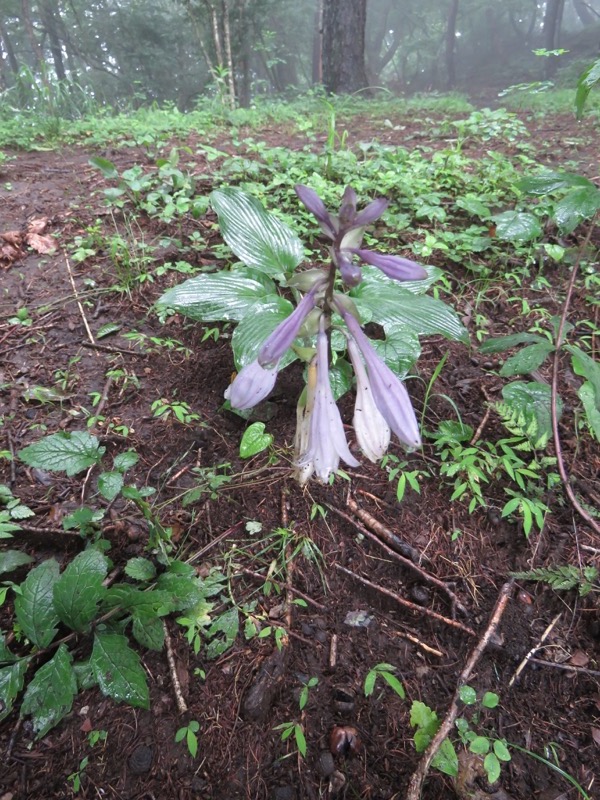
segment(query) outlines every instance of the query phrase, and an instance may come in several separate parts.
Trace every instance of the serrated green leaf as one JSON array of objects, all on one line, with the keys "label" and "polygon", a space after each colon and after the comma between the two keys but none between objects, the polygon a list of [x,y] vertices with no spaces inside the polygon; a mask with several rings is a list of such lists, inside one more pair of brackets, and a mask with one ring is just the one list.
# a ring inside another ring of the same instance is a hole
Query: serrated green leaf
[{"label": "serrated green leaf", "polygon": [[12,549],[0,553],[0,574],[9,573],[17,569],[22,566],[32,562],[34,559],[27,554],[21,551]]},{"label": "serrated green leaf", "polygon": [[506,350],[522,344],[543,343],[549,341],[540,335],[526,332],[521,332],[501,337],[488,339],[479,346],[479,351],[484,354],[492,354]]},{"label": "serrated green leaf", "polygon": [[546,341],[526,346],[506,360],[500,371],[500,375],[504,377],[511,377],[516,375],[529,373],[540,367],[550,353],[554,351],[556,347],[551,343]]},{"label": "serrated green leaf", "polygon": [[239,630],[239,616],[236,608],[232,608],[216,618],[211,625],[206,634],[210,641],[206,648],[205,657],[210,660],[216,658],[224,653],[234,642]]},{"label": "serrated green leaf", "polygon": [[574,190],[570,192],[555,205],[553,216],[560,230],[564,233],[570,233],[583,221],[591,218],[600,208],[600,190],[592,184],[592,185]]},{"label": "serrated green leaf", "polygon": [[446,304],[427,295],[414,295],[403,286],[390,284],[362,283],[350,293],[361,315],[365,309],[368,317],[381,324],[386,332],[395,332],[400,326],[416,336],[441,334],[447,338],[466,341],[467,333],[456,313]]},{"label": "serrated green leaf", "polygon": [[490,208],[482,202],[477,196],[470,194],[463,197],[459,197],[456,201],[456,206],[467,211],[471,215],[483,220],[489,219],[490,215]]},{"label": "serrated green leaf", "polygon": [[139,460],[138,454],[133,450],[129,450],[115,456],[113,463],[113,469],[119,472],[123,473],[127,471],[137,464]]},{"label": "serrated green leaf", "polygon": [[436,733],[439,727],[439,720],[436,712],[420,701],[413,701],[410,713],[410,726],[419,728],[432,736]]},{"label": "serrated green leaf", "polygon": [[97,685],[97,681],[91,666],[90,660],[88,659],[85,661],[73,664],[73,670],[76,678],[77,684],[79,690],[84,690],[92,688]]},{"label": "serrated green leaf", "polygon": [[96,616],[98,604],[107,590],[102,584],[108,570],[107,560],[98,550],[88,549],[77,556],[66,568],[54,586],[53,594],[54,600],[54,606],[61,621],[75,631],[84,632],[89,629],[89,624]]},{"label": "serrated green leaf", "polygon": [[262,311],[262,304],[266,297],[275,295],[275,286],[271,280],[269,287],[254,278],[247,277],[246,271],[238,270],[234,273],[202,274],[168,290],[157,301],[156,308],[171,308],[197,321],[226,321],[231,320],[240,321],[257,303]]},{"label": "serrated green leaf", "polygon": [[122,328],[121,324],[112,322],[113,323],[107,323],[101,326],[96,333],[96,338],[99,340],[107,337],[118,332]]},{"label": "serrated green leaf", "polygon": [[249,458],[267,449],[273,443],[273,437],[270,433],[265,433],[265,424],[262,422],[254,422],[245,430],[241,440],[239,449],[240,457],[244,459]]},{"label": "serrated green leaf", "polygon": [[159,576],[156,589],[166,592],[169,599],[164,605],[168,609],[167,613],[184,610],[190,608],[203,598],[203,593],[197,579],[170,573],[164,573]]},{"label": "serrated green leaf", "polygon": [[22,716],[31,715],[35,732],[38,739],[42,737],[64,717],[71,710],[74,696],[77,692],[77,683],[75,673],[72,667],[72,657],[65,644],[61,644],[53,658],[38,670],[26,690],[20,712]]},{"label": "serrated green leaf", "polygon": [[97,438],[84,431],[61,432],[47,436],[35,443],[26,447],[19,452],[19,457],[29,466],[50,471],[65,471],[70,477],[98,463],[105,451],[104,447],[100,446]]},{"label": "serrated green leaf", "polygon": [[98,478],[98,489],[101,495],[110,502],[118,496],[124,485],[124,481],[122,472],[112,471],[101,473]]},{"label": "serrated green leaf", "polygon": [[496,227],[496,234],[499,239],[520,243],[529,241],[540,237],[542,233],[540,223],[534,215],[526,212],[508,211],[493,216],[492,219],[495,223]]},{"label": "serrated green leaf", "polygon": [[304,258],[304,249],[302,243],[294,232],[284,223],[272,214],[267,212],[258,200],[242,190],[230,187],[211,192],[211,204],[218,216],[222,237],[240,260],[247,265],[273,276],[288,276]]},{"label": "serrated green leaf", "polygon": [[150,581],[156,576],[156,566],[148,559],[140,557],[135,557],[128,560],[124,570],[127,575],[135,580],[142,581]]},{"label": "serrated green leaf", "polygon": [[458,775],[458,758],[454,746],[450,740],[446,737],[443,741],[438,751],[432,761],[432,766],[445,774],[455,777]]},{"label": "serrated green leaf", "polygon": [[48,559],[32,569],[20,587],[20,593],[15,596],[15,612],[17,620],[24,634],[32,643],[40,648],[47,647],[56,635],[59,616],[54,606],[53,593],[54,588],[59,578],[59,564],[53,559]]},{"label": "serrated green leaf", "polygon": [[499,760],[494,752],[489,752],[484,759],[484,768],[487,774],[488,780],[490,784],[494,783],[499,779],[501,771],[501,766]]},{"label": "serrated green leaf", "polygon": [[140,663],[138,655],[128,645],[127,637],[121,634],[97,632],[94,637],[94,642],[90,661],[95,677],[102,692],[118,701],[123,701],[134,707],[149,708],[149,693],[145,673]]},{"label": "serrated green leaf", "polygon": [[23,504],[19,503],[18,505],[13,506],[10,510],[10,514],[13,519],[17,520],[21,520],[28,519],[36,515],[30,508]]},{"label": "serrated green leaf", "polygon": [[[274,294],[266,297],[256,313],[248,313],[244,316],[236,327],[232,337],[232,346],[236,367],[239,369],[253,361],[256,357],[261,346],[278,324],[288,317],[293,310],[292,304],[287,300]],[[279,370],[284,368],[298,358],[290,348],[279,363]]]},{"label": "serrated green leaf", "polygon": [[146,648],[157,651],[163,650],[164,642],[164,627],[161,619],[154,616],[148,615],[134,611],[132,618],[133,622],[132,627],[132,633],[137,642]]},{"label": "serrated green leaf", "polygon": [[14,701],[22,689],[29,659],[21,659],[15,663],[0,669],[0,722],[11,713],[13,707]]},{"label": "serrated green leaf", "polygon": [[114,163],[100,156],[95,156],[88,159],[88,162],[94,167],[101,171],[102,175],[107,179],[113,179],[118,178],[118,172]]}]

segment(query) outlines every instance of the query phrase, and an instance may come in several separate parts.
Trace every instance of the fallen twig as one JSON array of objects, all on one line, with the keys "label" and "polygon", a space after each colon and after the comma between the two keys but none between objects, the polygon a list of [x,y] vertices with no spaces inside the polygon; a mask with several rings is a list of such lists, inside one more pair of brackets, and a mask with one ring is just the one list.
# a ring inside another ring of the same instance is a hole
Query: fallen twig
[{"label": "fallen twig", "polygon": [[163,619],[163,627],[167,657],[171,679],[178,709],[180,714],[185,714],[188,709],[187,705],[182,693],[181,686],[177,671],[170,635],[165,621]]},{"label": "fallen twig", "polygon": [[395,593],[370,581],[338,564],[334,564],[336,569],[352,577],[372,589],[391,598],[398,604],[417,612],[438,620],[445,624],[458,629],[472,636],[476,636],[475,631],[459,622],[445,616],[425,607],[416,604],[401,597]]},{"label": "fallen twig", "polygon": [[72,270],[68,259],[65,255],[65,262],[67,267],[68,273],[74,296],[82,318],[85,329],[91,344],[95,347],[96,343],[92,333],[82,304],[80,300],[77,288],[74,279]]},{"label": "fallen twig", "polygon": [[558,622],[563,612],[559,612],[545,629],[538,641],[530,650],[521,662],[510,680],[508,686],[511,688],[534,655],[539,650]]},{"label": "fallen twig", "polygon": [[[237,574],[243,574],[263,582],[268,581],[276,585],[280,588],[284,589],[287,585],[272,577],[268,577],[262,574],[242,567]],[[325,606],[321,604],[295,587],[291,587],[292,593],[296,595],[312,606],[323,612],[327,610]]]},{"label": "fallen twig", "polygon": [[419,800],[423,783],[433,760],[439,748],[450,732],[459,713],[459,695],[461,687],[466,684],[489,642],[497,629],[509,599],[514,583],[511,579],[502,586],[497,601],[486,630],[474,649],[459,677],[456,690],[449,709],[438,730],[424,754],[416,770],[411,778],[405,800]]},{"label": "fallen twig", "polygon": [[578,673],[592,675],[590,676],[600,677],[600,670],[596,670],[577,666],[566,663],[561,663],[549,661],[532,657],[530,662],[540,665]]},{"label": "fallen twig", "polygon": [[[345,502],[353,513],[368,527],[382,539],[384,540],[389,547],[402,555],[406,559],[414,563],[419,560],[422,556],[417,550],[407,543],[402,540],[391,531],[368,512],[360,507],[349,494]],[[337,511],[336,508],[331,510]]]},{"label": "fallen twig", "polygon": [[[453,608],[457,608],[461,613],[467,616],[467,609],[462,605],[453,591],[441,580],[433,576],[419,566],[411,559],[400,554],[379,537],[370,531],[359,522],[335,507],[327,505],[328,508],[351,524],[364,536],[375,542],[385,550],[388,555],[398,561],[406,567],[417,573],[423,580],[437,587],[447,595]],[[378,522],[366,512],[362,512],[369,520],[372,525]],[[348,506],[354,510],[355,502],[348,497]],[[377,524],[382,528],[380,523]]]}]

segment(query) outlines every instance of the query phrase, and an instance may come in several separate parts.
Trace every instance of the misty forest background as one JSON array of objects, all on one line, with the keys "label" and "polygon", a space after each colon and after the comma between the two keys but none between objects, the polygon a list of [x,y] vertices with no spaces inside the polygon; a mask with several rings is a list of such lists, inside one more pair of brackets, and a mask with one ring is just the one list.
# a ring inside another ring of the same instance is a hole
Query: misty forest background
[{"label": "misty forest background", "polygon": [[266,97],[292,98],[318,87],[338,94],[358,92],[365,96],[382,89],[397,94],[431,91],[501,89],[520,83],[573,86],[577,76],[600,51],[600,0],[591,0],[359,0],[93,0],[0,0],[0,100],[3,109],[27,109],[50,97],[60,104],[60,114],[74,115],[106,106],[123,110],[152,104],[174,104],[181,112],[193,109],[201,99],[212,96],[228,107],[247,107]]}]

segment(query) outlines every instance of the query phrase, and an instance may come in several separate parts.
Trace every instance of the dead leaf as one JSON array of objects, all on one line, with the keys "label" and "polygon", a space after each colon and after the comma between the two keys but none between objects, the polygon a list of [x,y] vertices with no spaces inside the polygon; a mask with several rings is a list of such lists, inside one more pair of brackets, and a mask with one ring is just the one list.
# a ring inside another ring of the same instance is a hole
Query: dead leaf
[{"label": "dead leaf", "polygon": [[586,667],[589,663],[590,659],[588,655],[580,650],[576,650],[573,654],[568,663],[571,665],[579,667]]},{"label": "dead leaf", "polygon": [[28,223],[27,230],[27,234],[39,234],[43,233],[46,228],[48,224],[48,218],[36,218],[38,219],[33,219]]},{"label": "dead leaf", "polygon": [[54,252],[56,249],[56,241],[50,236],[42,236],[35,233],[27,233],[26,240],[29,246],[37,252],[43,254]]},{"label": "dead leaf", "polygon": [[22,235],[20,231],[8,231],[0,234],[0,238],[9,243],[17,247],[22,243]]},{"label": "dead leaf", "polygon": [[600,728],[592,727],[591,732],[592,734],[592,738],[597,746],[600,747]]},{"label": "dead leaf", "polygon": [[92,729],[92,725],[91,721],[89,717],[86,717],[86,718],[83,722],[80,728],[81,731],[85,733],[89,733]]}]

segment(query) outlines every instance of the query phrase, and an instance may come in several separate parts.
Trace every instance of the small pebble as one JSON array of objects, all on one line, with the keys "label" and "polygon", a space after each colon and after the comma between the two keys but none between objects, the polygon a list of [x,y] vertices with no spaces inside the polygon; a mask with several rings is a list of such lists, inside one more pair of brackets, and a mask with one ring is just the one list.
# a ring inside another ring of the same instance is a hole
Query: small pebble
[{"label": "small pebble", "polygon": [[320,774],[324,777],[329,777],[335,770],[335,765],[334,760],[332,754],[328,751],[321,751],[318,762],[318,769]]},{"label": "small pebble", "polygon": [[128,759],[128,765],[131,772],[135,775],[140,775],[149,771],[152,765],[153,757],[153,748],[146,745],[138,745]]},{"label": "small pebble", "polygon": [[410,591],[410,595],[413,602],[421,606],[428,606],[430,601],[430,595],[429,590],[425,587],[417,584],[412,586]]}]

